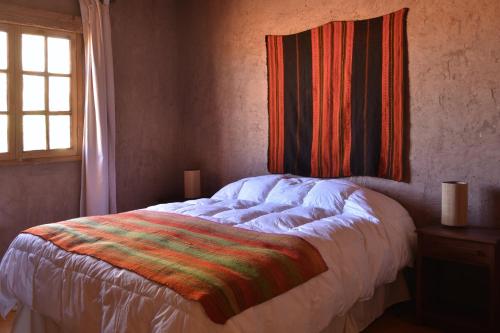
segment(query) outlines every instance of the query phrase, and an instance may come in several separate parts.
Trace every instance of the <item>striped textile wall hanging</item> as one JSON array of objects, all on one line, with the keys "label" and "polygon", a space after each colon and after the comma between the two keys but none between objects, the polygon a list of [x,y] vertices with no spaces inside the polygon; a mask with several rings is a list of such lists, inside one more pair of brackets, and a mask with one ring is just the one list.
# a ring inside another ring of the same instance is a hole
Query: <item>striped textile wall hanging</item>
[{"label": "striped textile wall hanging", "polygon": [[403,177],[403,122],[407,107],[406,93],[408,84],[406,38],[406,20],[407,8],[393,13],[369,20],[331,22],[316,28],[296,34],[283,36],[266,35],[268,76],[269,141],[268,156],[268,170],[272,173],[290,173],[303,176],[322,177],[373,176],[401,181]]}]

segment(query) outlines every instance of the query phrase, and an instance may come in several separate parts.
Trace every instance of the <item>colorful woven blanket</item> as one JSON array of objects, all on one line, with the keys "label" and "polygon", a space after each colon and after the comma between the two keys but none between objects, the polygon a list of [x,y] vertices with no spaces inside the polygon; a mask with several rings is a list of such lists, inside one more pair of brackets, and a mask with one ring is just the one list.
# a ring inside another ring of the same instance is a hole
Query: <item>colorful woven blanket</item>
[{"label": "colorful woven blanket", "polygon": [[231,317],[250,307],[266,301],[289,290],[294,287],[327,270],[327,266],[316,248],[300,237],[256,232],[207,221],[194,217],[168,213],[151,212],[142,210],[112,215],[80,218],[63,222],[43,225],[28,229],[23,232],[41,237],[67,251],[97,258],[117,267],[129,270],[157,283],[164,285],[188,299],[200,302],[210,319],[217,323],[223,324]]}]

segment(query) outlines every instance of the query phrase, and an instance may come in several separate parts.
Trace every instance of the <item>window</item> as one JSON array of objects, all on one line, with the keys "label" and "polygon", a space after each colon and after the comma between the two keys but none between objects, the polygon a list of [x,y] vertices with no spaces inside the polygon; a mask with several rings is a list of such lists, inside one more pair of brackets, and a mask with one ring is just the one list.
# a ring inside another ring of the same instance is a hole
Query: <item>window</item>
[{"label": "window", "polygon": [[28,161],[45,159],[52,160],[78,158],[80,149],[79,140],[81,117],[79,110],[81,97],[78,92],[81,87],[81,55],[76,50],[81,50],[80,33],[28,27],[14,24],[0,24],[0,159],[3,163]]}]

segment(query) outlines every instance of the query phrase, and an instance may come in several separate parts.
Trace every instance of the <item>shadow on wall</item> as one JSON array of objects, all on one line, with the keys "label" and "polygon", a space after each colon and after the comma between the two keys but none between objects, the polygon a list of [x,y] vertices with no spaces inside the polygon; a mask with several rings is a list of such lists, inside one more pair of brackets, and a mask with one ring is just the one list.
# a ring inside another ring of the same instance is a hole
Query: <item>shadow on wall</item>
[{"label": "shadow on wall", "polygon": [[[222,135],[225,124],[224,110],[221,106],[223,96],[217,88],[219,84],[216,72],[223,70],[217,67],[213,46],[217,44],[216,34],[208,33],[214,28],[211,19],[214,13],[206,13],[211,11],[213,6],[191,6],[186,2],[178,2],[177,12],[182,12],[184,20],[179,20],[178,31],[182,31],[184,41],[190,41],[179,45],[179,68],[184,69],[177,74],[181,87],[178,91],[181,99],[181,108],[183,116],[184,142],[183,148],[185,152],[180,154],[184,157],[184,170],[201,169],[201,183],[202,196],[210,196],[215,191],[210,187],[213,182],[218,184],[223,181],[220,172],[223,166],[225,149],[223,148]],[[210,84],[206,84],[200,77],[210,78]],[[198,22],[194,26],[192,22]]]},{"label": "shadow on wall", "polygon": [[480,193],[481,211],[480,218],[481,216],[481,222],[485,224],[486,226],[500,228],[500,187],[498,186],[485,187]]},{"label": "shadow on wall", "polygon": [[17,228],[5,225],[0,225],[0,235],[3,235],[0,239],[0,261],[7,250],[9,246],[11,241],[16,237],[19,232],[23,230],[23,228]]}]

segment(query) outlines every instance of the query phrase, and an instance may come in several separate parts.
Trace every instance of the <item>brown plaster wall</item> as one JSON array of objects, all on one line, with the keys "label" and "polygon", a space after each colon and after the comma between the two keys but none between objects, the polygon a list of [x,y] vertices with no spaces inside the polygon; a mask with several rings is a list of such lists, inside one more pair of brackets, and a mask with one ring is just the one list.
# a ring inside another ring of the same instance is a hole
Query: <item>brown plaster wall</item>
[{"label": "brown plaster wall", "polygon": [[243,0],[211,1],[189,0],[179,5],[180,29],[184,34],[180,45],[182,74],[181,107],[185,115],[184,132],[190,134],[186,144],[190,152],[186,160],[187,165],[202,168],[203,186],[207,193],[212,193],[224,184],[242,177],[266,173],[267,127],[267,85],[264,35],[296,33],[333,20],[356,19],[375,17],[405,7],[409,7],[408,24],[410,89],[410,148],[409,153],[411,179],[409,183],[359,177],[353,180],[396,198],[406,206],[419,225],[439,220],[440,208],[440,182],[446,180],[465,180],[470,183],[469,198],[470,223],[500,227],[500,0],[480,0],[476,1],[450,0],[360,0],[354,1],[326,0]]},{"label": "brown plaster wall", "polygon": [[22,230],[38,224],[48,223],[71,218],[77,216],[79,211],[80,169],[80,163],[76,162],[60,163],[34,165],[0,167],[0,257],[17,234]]},{"label": "brown plaster wall", "polygon": [[178,195],[182,190],[182,168],[179,153],[182,148],[180,141],[182,137],[181,118],[177,102],[177,44],[175,0],[143,0],[139,1],[121,0],[111,3],[112,36],[113,44],[115,78],[117,141],[116,151],[117,165],[117,198],[119,211],[141,208]]},{"label": "brown plaster wall", "polygon": [[[182,147],[179,143],[181,125],[176,96],[176,26],[174,1],[144,0],[138,1],[123,0],[114,2],[111,6],[112,36],[113,42],[116,98],[117,147],[116,145],[118,207],[120,211],[144,207],[177,195],[181,192],[181,160],[178,155]],[[79,216],[80,175],[80,162],[22,166],[0,167],[0,257],[18,232],[33,225],[58,221]],[[80,15],[78,0],[0,0],[5,3],[21,5],[75,15]]]},{"label": "brown plaster wall", "polygon": [[78,16],[80,15],[80,9],[78,0],[0,0],[1,3],[5,4],[21,6],[36,9],[46,10],[60,13]]}]

